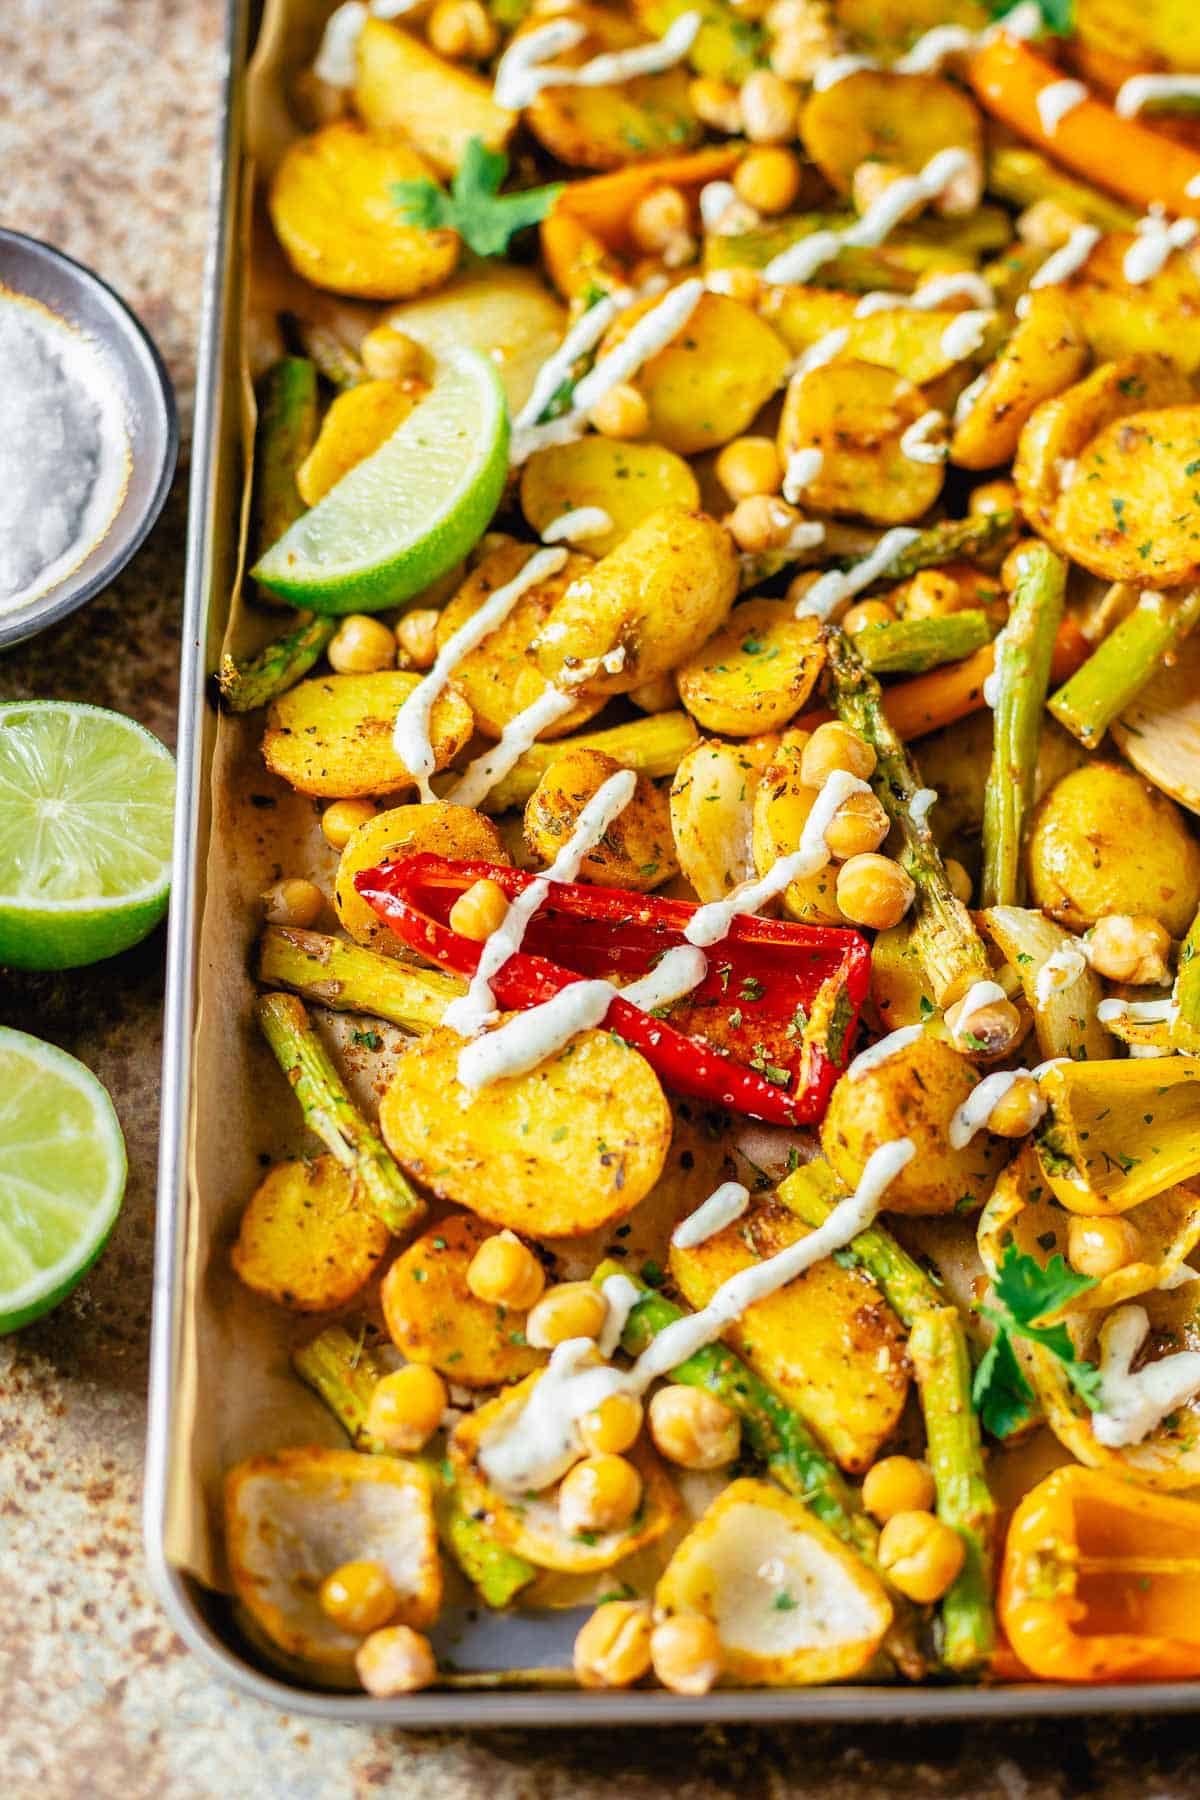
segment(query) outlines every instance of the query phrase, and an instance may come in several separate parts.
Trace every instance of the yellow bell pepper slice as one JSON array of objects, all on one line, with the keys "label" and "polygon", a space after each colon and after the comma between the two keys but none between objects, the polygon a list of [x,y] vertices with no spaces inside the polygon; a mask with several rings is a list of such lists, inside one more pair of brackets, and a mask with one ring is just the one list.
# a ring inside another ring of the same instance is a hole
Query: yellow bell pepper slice
[{"label": "yellow bell pepper slice", "polygon": [[1040,1086],[1049,1108],[1037,1134],[1037,1151],[1043,1174],[1057,1199],[1072,1212],[1093,1216],[1119,1214],[1200,1172],[1200,1062],[1183,1056],[1160,1059],[1062,1063],[1047,1070]]}]

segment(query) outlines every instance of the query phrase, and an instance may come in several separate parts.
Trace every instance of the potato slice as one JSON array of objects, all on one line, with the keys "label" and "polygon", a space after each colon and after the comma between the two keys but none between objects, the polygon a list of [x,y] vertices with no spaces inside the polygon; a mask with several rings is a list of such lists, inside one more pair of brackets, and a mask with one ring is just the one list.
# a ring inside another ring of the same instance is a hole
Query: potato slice
[{"label": "potato slice", "polygon": [[674,1553],[655,1591],[655,1611],[662,1615],[701,1613],[716,1624],[722,1645],[726,1677],[735,1684],[790,1687],[848,1680],[863,1672],[874,1657],[892,1620],[892,1605],[879,1579],[808,1511],[804,1503],[763,1480],[738,1479],[719,1495]]},{"label": "potato slice", "polygon": [[[648,437],[685,457],[719,447],[742,433],[781,385],[790,358],[784,340],[748,305],[724,295],[706,292],[677,338],[643,364],[634,380],[649,408]],[[626,337],[638,320],[659,302],[651,297],[626,309],[611,326],[600,348],[600,360]]]},{"label": "potato slice", "polygon": [[760,309],[797,356],[831,332],[846,330],[843,356],[891,369],[919,387],[936,381],[963,363],[951,340],[946,348],[946,334],[960,313],[947,308],[928,311],[902,307],[874,312],[860,319],[855,312],[862,296],[814,288],[777,284],[765,287]]},{"label": "potato slice", "polygon": [[[414,785],[413,779],[391,745],[396,714],[421,677],[397,670],[367,674],[326,675],[305,680],[270,704],[262,751],[268,768],[300,792],[329,799],[391,794]],[[469,740],[473,723],[470,707],[458,691],[448,688],[435,703],[430,727],[436,769],[445,768]]]},{"label": "potato slice", "polygon": [[[800,772],[803,749],[809,734],[801,731],[786,732],[761,777],[753,799],[752,847],[755,872],[762,877],[779,858],[797,851],[803,830],[818,791],[803,785]],[[836,899],[836,869],[831,863],[811,876],[791,883],[784,892],[783,909],[787,916],[810,924],[846,924]]]},{"label": "potato slice", "polygon": [[351,121],[338,121],[309,136],[297,139],[284,154],[271,183],[268,202],[274,229],[294,269],[316,287],[361,299],[390,300],[422,292],[447,280],[459,259],[460,239],[450,228],[427,229],[403,223],[390,191],[394,183],[432,177],[429,167],[409,144],[391,134],[369,131]]},{"label": "potato slice", "polygon": [[[524,113],[530,130],[551,154],[570,167],[607,170],[671,154],[696,143],[703,131],[689,100],[690,72],[678,66],[661,73],[642,76],[610,86],[550,86],[538,93]],[[604,7],[574,4],[560,14],[584,24],[588,34],[577,47],[554,58],[555,66],[577,67],[599,55],[618,52],[652,41],[629,19]],[[514,42],[544,21],[534,17],[515,34]]]},{"label": "potato slice", "polygon": [[797,448],[816,448],[823,456],[822,468],[805,490],[806,503],[818,511],[859,516],[880,524],[898,524],[918,518],[938,499],[944,480],[944,465],[915,462],[900,449],[904,433],[929,410],[925,395],[900,375],[865,362],[845,359],[798,372],[789,383],[779,430],[779,453],[784,465]]},{"label": "potato slice", "polygon": [[366,1284],[385,1255],[392,1239],[385,1224],[356,1202],[350,1176],[332,1155],[275,1164],[255,1191],[243,1214],[230,1261],[240,1280],[258,1294],[298,1312],[324,1312],[346,1303]]},{"label": "potato slice", "polygon": [[700,507],[700,491],[694,474],[684,459],[657,443],[625,442],[593,434],[574,443],[535,452],[526,463],[521,477],[520,498],[525,517],[539,535],[560,516],[580,508],[599,508],[609,515],[611,527],[577,540],[580,548],[599,558],[615,548],[648,515],[664,507],[680,507],[690,511]]},{"label": "potato slice", "polygon": [[675,672],[682,703],[704,729],[741,738],[777,729],[794,717],[809,700],[825,661],[819,621],[811,618],[797,619],[788,601],[755,598],[736,607],[718,632]]},{"label": "potato slice", "polygon": [[615,652],[625,653],[617,672],[589,674],[580,689],[588,697],[624,693],[670,671],[710,636],[726,618],[738,590],[738,562],[730,534],[707,515],[666,507],[643,519],[616,549],[572,583],[554,607],[533,645],[539,668],[549,680],[567,684]]},{"label": "potato slice", "polygon": [[1055,398],[1038,405],[1021,432],[1013,470],[1023,513],[1032,527],[1062,551],[1069,551],[1057,526],[1057,514],[1063,491],[1076,477],[1078,459],[1088,444],[1105,426],[1136,411],[1184,404],[1192,398],[1191,385],[1179,369],[1165,357],[1133,356],[1105,364]]},{"label": "potato slice", "polygon": [[514,417],[529,397],[538,369],[560,344],[565,328],[565,311],[535,270],[492,258],[474,267],[461,268],[436,294],[409,301],[389,311],[382,322],[411,336],[439,361],[459,346],[473,348],[494,361]]},{"label": "potato slice", "polygon": [[1093,760],[1059,780],[1035,811],[1027,849],[1030,892],[1032,903],[1075,932],[1084,930],[1109,913],[1148,914],[1158,919],[1174,938],[1183,937],[1200,903],[1200,846],[1190,834],[1175,803],[1117,762]]},{"label": "potato slice", "polygon": [[540,1237],[572,1237],[626,1216],[653,1187],[665,1160],[671,1133],[671,1114],[655,1073],[637,1052],[604,1030],[585,1031],[526,1075],[504,1078],[471,1094],[459,1085],[456,1072],[463,1041],[454,1031],[440,1028],[413,1045],[381,1101],[380,1124],[389,1148],[408,1171],[441,1198],[461,1205],[491,1223]]},{"label": "potato slice", "polygon": [[[862,1473],[898,1427],[909,1389],[909,1373],[901,1325],[871,1278],[858,1269],[843,1268],[827,1258],[774,1294],[754,1304],[724,1333],[724,1339],[803,1419],[845,1471]],[[809,1229],[772,1196],[756,1197],[740,1221],[692,1248],[670,1250],[669,1265],[675,1285],[691,1307],[701,1310],[725,1281],[809,1235]]]},{"label": "potato slice", "polygon": [[914,1042],[894,1051],[885,1061],[856,1074],[843,1076],[835,1087],[821,1132],[822,1150],[847,1187],[855,1188],[872,1153],[884,1144],[907,1136],[916,1147],[913,1158],[888,1186],[882,1205],[887,1212],[937,1214],[979,1209],[987,1197],[998,1172],[1008,1158],[1008,1144],[983,1131],[959,1151],[949,1146],[949,1120],[980,1080],[978,1073],[947,1041],[927,1031]]},{"label": "potato slice", "polygon": [[[533,640],[575,578],[588,575],[593,565],[590,558],[572,552],[561,570],[526,591],[505,619],[483,642],[459,661],[454,672],[454,681],[472,707],[477,729],[487,737],[499,739],[506,725],[543,693],[547,684],[531,651]],[[536,551],[536,546],[508,542],[485,556],[454,595],[438,619],[438,649],[478,611],[491,594],[514,579]],[[542,731],[539,738],[544,742],[574,731],[586,724],[604,706],[603,696],[580,700],[569,713]]]},{"label": "potato slice", "polygon": [[670,816],[678,860],[683,873],[702,903],[722,899],[754,872],[750,852],[750,831],[755,790],[759,777],[757,765],[743,749],[715,741],[702,741],[684,756],[677,769],[670,795]]},{"label": "potato slice", "polygon": [[[517,115],[495,104],[489,80],[436,54],[423,40],[387,20],[370,16],[365,22],[358,43],[357,72],[353,93],[355,111],[367,125],[401,132],[440,173],[451,176],[458,169],[471,138],[479,138],[490,151],[504,149],[517,122]],[[338,216],[336,205],[330,216],[336,227]]]},{"label": "potato slice", "polygon": [[394,1343],[408,1361],[431,1365],[458,1384],[473,1389],[518,1381],[542,1364],[546,1355],[524,1343],[524,1313],[483,1302],[467,1286],[467,1269],[482,1241],[493,1235],[491,1227],[468,1213],[448,1215],[421,1234],[391,1266],[383,1282],[380,1296],[385,1322]]},{"label": "potato slice", "polygon": [[1200,511],[1196,477],[1200,470],[1200,405],[1138,412],[1110,424],[1085,446],[1056,509],[1055,528],[1069,554],[1091,572],[1111,581],[1153,583],[1157,588],[1195,582],[1200,576]]},{"label": "potato slice", "polygon": [[1129,284],[1123,276],[1123,262],[1134,239],[1129,233],[1111,232],[1101,238],[1081,268],[1059,287],[1095,357],[1102,359],[1148,354],[1167,356],[1187,375],[1200,371],[1200,268],[1192,251],[1171,255],[1157,274],[1137,285],[1133,304]]},{"label": "potato slice", "polygon": [[225,1479],[226,1548],[234,1592],[269,1641],[287,1655],[302,1658],[326,1679],[337,1680],[351,1674],[360,1637],[344,1631],[325,1615],[316,1596],[320,1581],[349,1560],[371,1560],[383,1565],[401,1600],[394,1622],[424,1629],[436,1619],[443,1594],[429,1477],[418,1465],[392,1457],[313,1447],[289,1449],[250,1458],[229,1471]]},{"label": "potato slice", "polygon": [[[667,795],[645,776],[638,775],[632,800],[610,825],[596,846],[583,858],[578,879],[640,892],[650,892],[678,874]],[[621,767],[615,759],[593,749],[569,748],[545,773],[524,809],[524,838],[530,850],[543,864],[551,863],[573,834],[585,805]]]},{"label": "potato slice", "polygon": [[352,468],[376,451],[409,415],[422,391],[416,383],[396,380],[367,380],[335,396],[325,416],[313,447],[296,472],[296,488],[307,506],[315,506]]},{"label": "potato slice", "polygon": [[1011,338],[983,376],[983,383],[960,420],[957,415],[950,448],[950,460],[969,469],[987,469],[1009,460],[1015,453],[1021,431],[1037,405],[1068,388],[1088,361],[1088,347],[1069,306],[1056,287],[1032,292],[1027,315],[1018,322]]},{"label": "potato slice", "polygon": [[[855,171],[864,161],[878,161],[909,173],[917,173],[940,151],[955,146],[971,151],[982,168],[982,136],[980,114],[963,90],[935,75],[901,75],[882,70],[858,70],[828,88],[812,91],[801,114],[800,133],[807,153],[837,190],[849,193]],[[971,203],[956,208],[968,213],[980,198],[976,192]]]},{"label": "potato slice", "polygon": [[360,826],[346,844],[339,858],[333,900],[341,925],[355,942],[381,953],[406,959],[411,953],[354,889],[354,877],[363,871],[423,853],[464,861],[482,860],[507,865],[511,860],[494,823],[473,809],[442,802],[391,807]]},{"label": "potato slice", "polygon": [[682,1515],[681,1501],[667,1471],[644,1435],[626,1455],[642,1476],[644,1494],[638,1511],[626,1526],[605,1532],[573,1534],[564,1529],[558,1517],[556,1488],[542,1493],[509,1494],[489,1483],[477,1459],[482,1446],[513,1424],[541,1375],[537,1372],[458,1422],[446,1448],[466,1512],[484,1522],[489,1535],[540,1568],[578,1574],[604,1570],[664,1536]]},{"label": "potato slice", "polygon": [[913,939],[911,919],[906,918],[897,925],[876,934],[872,947],[870,999],[876,1013],[881,1034],[886,1035],[897,1029],[923,1023],[935,1009],[934,994]]},{"label": "potato slice", "polygon": [[1193,813],[1200,813],[1200,637],[1186,638],[1110,728],[1113,738],[1126,758],[1149,782]]}]

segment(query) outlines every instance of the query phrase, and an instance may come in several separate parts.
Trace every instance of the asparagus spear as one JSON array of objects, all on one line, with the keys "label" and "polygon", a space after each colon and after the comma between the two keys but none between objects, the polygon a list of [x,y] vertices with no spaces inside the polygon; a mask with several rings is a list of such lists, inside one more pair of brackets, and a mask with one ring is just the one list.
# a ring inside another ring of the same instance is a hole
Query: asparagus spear
[{"label": "asparagus spear", "polygon": [[536,743],[520,757],[508,774],[489,792],[482,804],[484,811],[497,814],[526,804],[547,769],[569,750],[585,748],[603,751],[621,764],[655,779],[673,775],[687,752],[700,740],[694,721],[683,711],[673,711],[639,717],[603,730],[573,734],[570,739]]},{"label": "asparagus spear", "polygon": [[987,613],[980,609],[970,609],[938,617],[899,620],[870,626],[855,634],[854,644],[865,667],[873,674],[916,674],[965,657],[989,641],[994,635]]},{"label": "asparagus spear", "polygon": [[317,371],[311,359],[286,356],[267,369],[258,392],[259,413],[256,435],[252,494],[255,558],[277,541],[306,509],[295,485],[296,472],[315,442],[318,419]]},{"label": "asparagus spear", "polygon": [[[882,288],[910,292],[927,272],[962,267],[964,257],[973,262],[983,255],[1000,250],[1012,240],[1011,220],[1001,207],[982,206],[968,217],[952,219],[926,218],[910,221],[879,246],[845,246],[821,268],[821,282],[842,291],[863,292]],[[823,229],[841,229],[854,223],[854,215],[843,211],[793,214],[752,230],[731,235],[708,233],[705,243],[705,272],[734,265],[760,269],[793,244]]]},{"label": "asparagus spear", "polygon": [[322,377],[339,390],[343,391],[360,383],[366,376],[358,356],[327,326],[305,320],[292,313],[285,318],[301,345],[306,357],[310,359]]},{"label": "asparagus spear", "polygon": [[1200,912],[1189,929],[1181,948],[1173,997],[1177,1010],[1170,1026],[1171,1043],[1176,1049],[1192,1054],[1200,1053]]},{"label": "asparagus spear", "polygon": [[998,198],[1023,208],[1045,199],[1053,200],[1081,222],[1093,224],[1108,232],[1133,232],[1137,215],[1129,208],[1087,184],[1065,174],[1040,153],[1024,147],[1001,145],[992,151],[988,163],[987,189]]},{"label": "asparagus spear", "polygon": [[338,629],[338,620],[300,612],[297,625],[289,632],[269,643],[253,657],[240,661],[227,653],[223,655],[217,677],[217,683],[225,707],[233,713],[245,713],[265,706],[274,698],[296,684],[311,669],[330,642]]},{"label": "asparagus spear", "polygon": [[[343,1426],[357,1449],[374,1454],[385,1448],[370,1435],[366,1425],[371,1393],[386,1370],[375,1354],[341,1326],[331,1326],[292,1354],[294,1371],[313,1389]],[[481,1523],[463,1511],[449,1465],[440,1458],[424,1454],[414,1458],[425,1468],[432,1481],[439,1532],[457,1563],[491,1607],[502,1608],[537,1577],[534,1566],[490,1538]]]},{"label": "asparagus spear", "polygon": [[[992,1541],[994,1506],[984,1472],[978,1421],[971,1403],[971,1369],[965,1329],[957,1309],[946,1305],[936,1286],[883,1225],[876,1223],[854,1237],[847,1252],[873,1277],[909,1332],[909,1352],[919,1384],[930,1463],[936,1484],[938,1516],[960,1533],[966,1553],[963,1570],[942,1601],[942,1657],[947,1667],[961,1673],[986,1664],[994,1648],[995,1632],[992,1602]],[[807,1224],[817,1227],[845,1194],[829,1166],[818,1159],[789,1175],[778,1189],[778,1198]]]},{"label": "asparagus spear", "polygon": [[944,1006],[991,973],[988,955],[970,914],[951,889],[942,859],[924,814],[913,817],[912,804],[921,785],[915,766],[884,713],[879,683],[864,667],[852,642],[835,626],[826,629],[827,657],[826,670],[837,715],[870,743],[878,760],[871,784],[900,834],[899,860],[917,887],[912,910],[912,941],[939,1005]]},{"label": "asparagus spear", "polygon": [[380,1137],[357,1110],[299,1000],[288,994],[272,993],[258,1000],[256,1011],[261,1029],[296,1094],[308,1126],[350,1173],[366,1204],[396,1235],[408,1231],[421,1219],[426,1207],[409,1185]]},{"label": "asparagus spear", "polygon": [[[925,529],[891,562],[882,584],[904,581],[921,570],[961,558],[981,560],[1006,548],[1015,535],[1015,515],[1010,511],[998,512],[942,522]],[[842,526],[836,522],[827,528],[825,539],[817,549],[798,556],[795,552],[772,550],[741,557],[740,588],[744,592],[797,563],[813,564],[845,554],[850,565],[873,549],[880,535]]]},{"label": "asparagus spear", "polygon": [[266,986],[290,988],[311,1001],[337,1011],[370,1013],[416,1034],[439,1025],[446,1005],[466,986],[458,976],[399,961],[322,933],[288,927],[267,927],[260,942],[259,978]]},{"label": "asparagus spear", "polygon": [[1062,617],[1067,565],[1040,541],[1022,556],[1007,624],[997,640],[993,681],[997,690],[993,706],[993,752],[985,795],[983,822],[983,863],[980,904],[984,907],[1021,904],[1021,859],[1025,825],[1033,803],[1042,719],[1057,628]]},{"label": "asparagus spear", "polygon": [[1147,593],[1105,639],[1076,673],[1048,700],[1049,711],[1088,749],[1097,748],[1110,725],[1162,665],[1163,661],[1200,621],[1200,586],[1176,598],[1160,593]]}]

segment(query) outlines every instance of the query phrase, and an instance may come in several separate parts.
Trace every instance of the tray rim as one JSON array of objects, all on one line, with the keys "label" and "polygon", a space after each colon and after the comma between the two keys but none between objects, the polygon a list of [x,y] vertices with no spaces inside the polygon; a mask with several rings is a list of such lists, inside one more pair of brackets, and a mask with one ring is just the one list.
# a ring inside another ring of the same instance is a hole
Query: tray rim
[{"label": "tray rim", "polygon": [[241,106],[258,0],[225,0],[224,58],[208,199],[210,224],[198,349],[181,640],[175,831],[167,950],[143,1531],[149,1581],[172,1626],[205,1666],[237,1691],[281,1711],[348,1724],[483,1730],[623,1725],[932,1723],[965,1720],[1200,1711],[1200,1682],[1088,1686],[1036,1682],[990,1687],[843,1685],[792,1689],[722,1689],[696,1700],[656,1690],[433,1690],[390,1700],[299,1687],[260,1670],[219,1633],[206,1613],[201,1583],[169,1562],[164,1545],[175,1387],[182,1346],[181,1280],[189,1196],[186,1162],[199,917],[195,879],[201,858],[199,827],[207,676],[205,649],[210,602],[216,590],[207,530],[215,500],[224,368],[234,307],[225,301],[225,288],[242,166]]}]

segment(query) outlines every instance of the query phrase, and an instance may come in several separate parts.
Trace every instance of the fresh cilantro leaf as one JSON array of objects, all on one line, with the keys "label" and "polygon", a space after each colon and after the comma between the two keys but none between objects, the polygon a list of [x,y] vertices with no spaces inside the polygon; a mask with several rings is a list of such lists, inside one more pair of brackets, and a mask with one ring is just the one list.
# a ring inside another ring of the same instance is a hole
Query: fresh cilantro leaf
[{"label": "fresh cilantro leaf", "polygon": [[1100,1405],[1100,1374],[1095,1365],[1077,1358],[1066,1323],[1042,1325],[1036,1322],[1096,1285],[1093,1279],[1073,1272],[1062,1255],[1052,1256],[1044,1266],[1009,1243],[992,1286],[997,1304],[980,1309],[997,1327],[997,1336],[979,1365],[973,1387],[973,1402],[989,1432],[1004,1438],[1031,1417],[1034,1396],[1016,1358],[1012,1340],[1018,1336],[1041,1346],[1062,1362],[1064,1376],[1091,1410]]},{"label": "fresh cilantro leaf", "polygon": [[1095,1286],[1095,1280],[1071,1270],[1062,1254],[1053,1255],[1043,1267],[1032,1257],[1020,1252],[1014,1242],[1006,1248],[994,1285],[996,1298],[1011,1314],[1015,1322],[1022,1326],[1030,1326],[1050,1312],[1057,1310]]},{"label": "fresh cilantro leaf", "polygon": [[391,195],[407,223],[429,230],[447,226],[457,231],[469,247],[481,257],[505,254],[512,236],[521,228],[541,222],[561,192],[561,183],[503,196],[499,192],[509,164],[503,153],[489,150],[478,137],[470,138],[449,195],[428,178],[391,184]]},{"label": "fresh cilantro leaf", "polygon": [[972,1402],[984,1426],[993,1436],[1003,1439],[1030,1421],[1034,1413],[1035,1395],[1020,1366],[1007,1331],[1000,1329],[977,1367],[972,1392]]},{"label": "fresh cilantro leaf", "polygon": [[[1045,29],[1053,35],[1068,36],[1073,28],[1074,0],[1037,0]],[[1000,20],[1014,8],[1014,0],[988,0],[988,12],[993,19]]]}]

